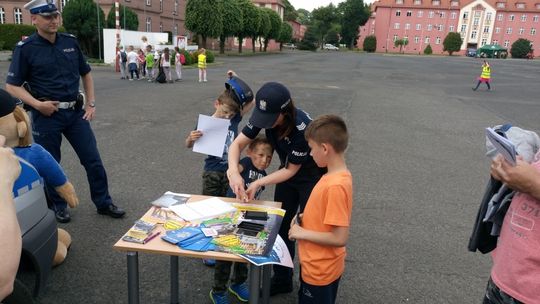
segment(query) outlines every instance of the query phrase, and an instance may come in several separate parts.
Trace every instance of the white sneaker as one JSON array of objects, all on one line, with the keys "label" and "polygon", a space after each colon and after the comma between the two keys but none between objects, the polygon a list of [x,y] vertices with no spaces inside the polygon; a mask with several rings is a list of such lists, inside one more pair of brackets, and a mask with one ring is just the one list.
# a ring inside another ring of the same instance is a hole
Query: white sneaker
[{"label": "white sneaker", "polygon": [[205,80],[202,81],[207,82],[206,78]]}]

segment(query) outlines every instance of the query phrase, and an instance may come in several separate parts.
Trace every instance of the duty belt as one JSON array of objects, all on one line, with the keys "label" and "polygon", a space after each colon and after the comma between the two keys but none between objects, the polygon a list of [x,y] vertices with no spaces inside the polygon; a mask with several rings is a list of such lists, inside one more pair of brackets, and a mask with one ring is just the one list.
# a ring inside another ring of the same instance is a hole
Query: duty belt
[{"label": "duty belt", "polygon": [[76,101],[71,101],[69,102],[59,102],[57,105],[58,109],[72,109],[76,105]]}]

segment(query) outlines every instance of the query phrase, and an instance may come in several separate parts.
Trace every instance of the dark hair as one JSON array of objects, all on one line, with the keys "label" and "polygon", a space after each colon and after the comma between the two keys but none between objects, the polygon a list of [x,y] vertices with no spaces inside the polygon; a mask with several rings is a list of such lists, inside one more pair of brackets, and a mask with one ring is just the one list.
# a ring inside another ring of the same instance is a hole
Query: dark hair
[{"label": "dark hair", "polygon": [[329,114],[318,117],[309,124],[304,133],[306,140],[312,140],[319,144],[327,143],[332,146],[334,150],[338,153],[344,152],[348,144],[348,133],[346,125],[343,119],[336,115]]},{"label": "dark hair", "polygon": [[235,113],[239,113],[240,109],[239,105],[235,100],[233,96],[234,93],[228,90],[224,90],[218,97],[217,99],[220,104],[223,104],[229,106]]},{"label": "dark hair", "polygon": [[169,58],[169,49],[167,46],[163,51],[164,57],[166,61],[167,61],[171,60]]},{"label": "dark hair", "polygon": [[267,138],[263,136],[257,136],[257,137],[253,139],[250,143],[248,147],[249,150],[253,151],[257,146],[262,145],[269,145],[273,154],[274,148]]},{"label": "dark hair", "polygon": [[282,108],[281,114],[283,114],[283,123],[279,126],[277,127],[277,131],[279,139],[282,139],[290,134],[296,126],[295,121],[296,123],[296,109],[293,101],[291,97],[291,100],[289,104],[283,109]]},{"label": "dark hair", "polygon": [[177,45],[174,49],[176,53],[177,51],[177,53],[181,51],[180,50],[178,46]]}]

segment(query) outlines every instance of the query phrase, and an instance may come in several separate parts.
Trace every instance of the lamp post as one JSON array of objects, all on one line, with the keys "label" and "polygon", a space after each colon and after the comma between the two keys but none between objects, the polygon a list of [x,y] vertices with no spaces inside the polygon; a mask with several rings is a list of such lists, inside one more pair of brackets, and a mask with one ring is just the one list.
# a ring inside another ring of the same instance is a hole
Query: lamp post
[{"label": "lamp post", "polygon": [[99,59],[100,61],[102,60],[101,53],[101,41],[100,26],[100,22],[99,5],[99,0],[97,0],[96,3],[97,21],[98,40]]}]

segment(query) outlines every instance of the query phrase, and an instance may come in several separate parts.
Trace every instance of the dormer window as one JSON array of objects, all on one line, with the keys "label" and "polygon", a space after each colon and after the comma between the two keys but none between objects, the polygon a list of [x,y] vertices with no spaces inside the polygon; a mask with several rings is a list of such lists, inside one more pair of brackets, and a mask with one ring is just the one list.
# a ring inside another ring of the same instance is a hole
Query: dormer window
[{"label": "dormer window", "polygon": [[505,8],[505,3],[503,2],[499,2],[496,4],[497,8]]},{"label": "dormer window", "polygon": [[403,4],[403,0],[395,0],[395,3],[398,4]]},{"label": "dormer window", "polygon": [[451,6],[459,6],[459,2],[457,1],[451,1]]},{"label": "dormer window", "polygon": [[440,4],[440,0],[432,0],[432,5],[435,6],[439,6]]},{"label": "dormer window", "polygon": [[[414,0],[414,5],[421,5],[422,3],[422,1],[420,0]],[[538,5],[540,5],[539,3]]]},{"label": "dormer window", "polygon": [[525,8],[525,4],[523,3],[517,3],[516,6],[516,8],[520,9],[524,9]]}]

